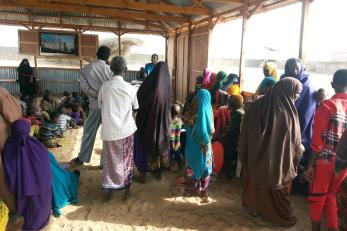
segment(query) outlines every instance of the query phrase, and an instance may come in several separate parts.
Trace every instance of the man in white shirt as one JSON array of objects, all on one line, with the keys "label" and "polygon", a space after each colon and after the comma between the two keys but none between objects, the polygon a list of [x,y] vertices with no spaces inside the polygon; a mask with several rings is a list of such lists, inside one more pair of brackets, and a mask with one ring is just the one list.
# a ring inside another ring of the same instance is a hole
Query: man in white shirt
[{"label": "man in white shirt", "polygon": [[97,60],[95,60],[91,63],[83,68],[80,73],[80,82],[81,90],[89,97],[90,103],[90,110],[89,115],[84,125],[84,129],[83,134],[80,151],[77,158],[72,160],[73,163],[79,165],[83,165],[84,162],[89,163],[90,161],[98,129],[101,123],[101,111],[98,104],[98,97],[99,91],[101,87],[104,82],[111,79],[112,73],[110,67],[107,63],[110,55],[110,48],[104,46],[100,46],[97,52]]},{"label": "man in white shirt", "polygon": [[101,109],[102,121],[101,137],[103,141],[102,161],[103,171],[103,177],[102,188],[105,193],[105,201],[109,201],[112,196],[112,192],[116,190],[125,190],[124,200],[128,199],[132,196],[130,191],[134,170],[134,144],[133,135],[137,128],[132,114],[134,110],[138,109],[137,93],[137,89],[130,84],[124,81],[123,77],[127,68],[125,59],[118,56],[112,59],[110,67],[114,75],[110,81],[105,81],[100,90],[98,99],[99,105]]}]

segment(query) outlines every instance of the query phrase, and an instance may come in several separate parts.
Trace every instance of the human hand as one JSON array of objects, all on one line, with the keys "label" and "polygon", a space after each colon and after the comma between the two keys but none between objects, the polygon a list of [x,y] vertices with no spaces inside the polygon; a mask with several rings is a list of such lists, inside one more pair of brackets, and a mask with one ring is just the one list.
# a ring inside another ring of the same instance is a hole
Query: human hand
[{"label": "human hand", "polygon": [[307,170],[305,175],[305,179],[309,182],[312,182],[314,179],[314,168],[311,166],[309,166]]}]

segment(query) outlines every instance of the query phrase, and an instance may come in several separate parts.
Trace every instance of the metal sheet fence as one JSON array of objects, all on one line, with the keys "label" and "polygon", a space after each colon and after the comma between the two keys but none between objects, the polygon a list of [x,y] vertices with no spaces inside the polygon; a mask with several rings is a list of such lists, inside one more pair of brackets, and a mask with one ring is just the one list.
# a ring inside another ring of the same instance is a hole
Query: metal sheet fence
[{"label": "metal sheet fence", "polygon": [[[53,94],[62,94],[63,91],[74,92],[72,91],[80,92],[79,71],[78,69],[69,69],[47,68],[37,68],[38,88],[38,93],[41,94],[46,90],[48,90]],[[17,77],[17,72],[15,67],[0,67],[0,86],[6,88],[11,94],[20,95],[19,85],[16,81]],[[130,82],[136,78],[137,71],[128,71],[125,75],[124,80]]]}]

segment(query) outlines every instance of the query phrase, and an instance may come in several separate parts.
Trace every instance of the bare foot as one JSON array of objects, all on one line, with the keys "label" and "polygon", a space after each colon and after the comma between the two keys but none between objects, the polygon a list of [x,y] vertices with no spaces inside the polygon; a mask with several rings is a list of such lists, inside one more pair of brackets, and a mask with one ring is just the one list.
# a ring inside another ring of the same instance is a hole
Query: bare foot
[{"label": "bare foot", "polygon": [[21,216],[16,214],[12,217],[10,217],[10,219],[7,225],[6,230],[7,231],[18,231],[22,230],[22,226],[24,225],[24,218]]},{"label": "bare foot", "polygon": [[126,202],[132,199],[133,197],[132,191],[130,187],[128,188],[127,188],[124,194],[123,201]]},{"label": "bare foot", "polygon": [[108,191],[104,192],[104,199],[103,200],[105,203],[110,201],[111,200],[113,196],[113,192],[111,191]]}]

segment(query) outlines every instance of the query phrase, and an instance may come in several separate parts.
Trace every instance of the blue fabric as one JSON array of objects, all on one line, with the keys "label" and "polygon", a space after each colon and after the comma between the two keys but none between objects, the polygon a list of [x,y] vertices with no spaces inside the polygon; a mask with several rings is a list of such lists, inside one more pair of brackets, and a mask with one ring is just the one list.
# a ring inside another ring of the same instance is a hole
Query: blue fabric
[{"label": "blue fabric", "polygon": [[271,76],[267,76],[269,77],[265,77],[261,82],[259,86],[259,94],[261,94],[262,95],[266,90],[268,86],[274,86],[276,82],[276,80]]},{"label": "blue fabric", "polygon": [[53,154],[49,152],[50,163],[52,171],[53,180],[52,189],[53,193],[52,200],[52,210],[54,214],[61,215],[60,209],[70,204],[75,204],[79,202],[77,197],[78,191],[78,178],[76,174],[71,172],[67,171],[61,167],[59,165]]},{"label": "blue fabric", "polygon": [[[302,84],[303,88],[299,99],[295,103],[296,108],[299,115],[301,134],[302,143],[307,153],[310,153],[311,148],[310,147],[311,142],[312,138],[312,126],[314,113],[317,106],[317,102],[315,98],[315,89],[313,84],[309,75],[305,70],[304,66],[299,58],[292,58],[287,60],[285,67],[285,72],[284,77],[290,76],[290,72],[289,68],[292,63],[297,62],[301,64],[300,71],[298,75],[293,77],[299,80]],[[304,155],[303,158],[310,158]]]},{"label": "blue fabric", "polygon": [[148,76],[149,76],[151,72],[152,72],[155,66],[155,64],[151,63],[147,63],[145,66],[145,72],[147,75]]},{"label": "blue fabric", "polygon": [[[213,129],[212,124],[213,119],[212,112],[211,101],[211,97],[209,91],[204,89],[200,89],[197,93],[196,98],[198,105],[198,110],[196,119],[193,128],[189,126],[186,126],[187,138],[185,150],[186,158],[189,167],[193,170],[194,178],[198,180],[211,174],[212,170],[212,165],[207,163],[211,160],[211,140],[210,135]],[[204,144],[208,146],[208,151],[206,155],[202,151],[200,144]]]}]

